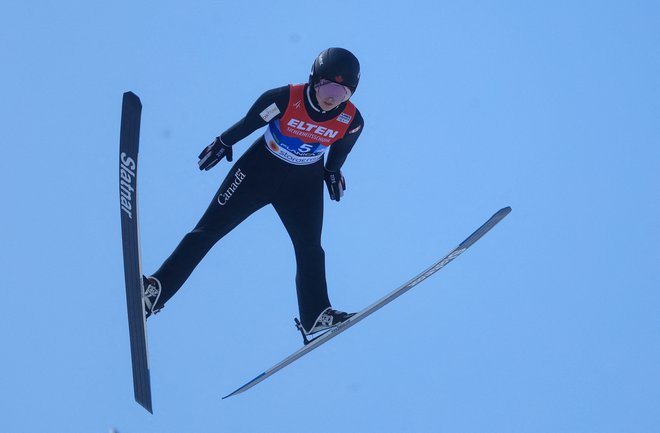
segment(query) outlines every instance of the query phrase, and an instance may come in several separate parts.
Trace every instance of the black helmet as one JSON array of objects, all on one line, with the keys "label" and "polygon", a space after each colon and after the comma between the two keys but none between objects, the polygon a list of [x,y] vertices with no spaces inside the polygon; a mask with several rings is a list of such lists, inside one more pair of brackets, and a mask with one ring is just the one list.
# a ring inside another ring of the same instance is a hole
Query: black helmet
[{"label": "black helmet", "polygon": [[311,69],[309,82],[310,86],[314,86],[322,78],[332,81],[350,88],[354,94],[360,78],[360,67],[358,59],[348,50],[341,48],[328,48],[320,53],[316,58]]}]

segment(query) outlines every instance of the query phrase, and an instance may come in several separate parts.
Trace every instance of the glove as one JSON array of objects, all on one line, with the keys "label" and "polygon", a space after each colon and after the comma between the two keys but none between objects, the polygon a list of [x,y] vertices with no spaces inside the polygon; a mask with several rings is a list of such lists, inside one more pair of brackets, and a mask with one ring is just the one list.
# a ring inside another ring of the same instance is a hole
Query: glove
[{"label": "glove", "polygon": [[340,201],[341,197],[343,196],[346,189],[346,184],[345,179],[340,170],[334,171],[330,171],[325,168],[324,179],[331,199],[336,201]]},{"label": "glove", "polygon": [[215,140],[202,151],[198,157],[199,159],[199,170],[208,170],[215,166],[225,156],[230,163],[233,159],[232,147],[223,143],[219,135]]}]

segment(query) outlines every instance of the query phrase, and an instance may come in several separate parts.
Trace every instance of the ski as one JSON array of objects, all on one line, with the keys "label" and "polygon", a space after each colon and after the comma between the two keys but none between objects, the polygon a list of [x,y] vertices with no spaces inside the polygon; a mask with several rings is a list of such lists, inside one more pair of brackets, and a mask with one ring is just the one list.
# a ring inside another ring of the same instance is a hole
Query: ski
[{"label": "ski", "polygon": [[403,285],[393,291],[356,314],[341,324],[310,340],[303,335],[305,345],[301,348],[239,388],[222,398],[224,399],[241,393],[251,388],[274,374],[288,365],[335,337],[394,300],[441,269],[461,254],[476,242],[511,212],[511,207],[505,207],[497,212],[481,226],[456,247],[441,259]]},{"label": "ski", "polygon": [[137,169],[141,115],[142,105],[138,96],[131,92],[123,93],[120,139],[119,170],[119,193],[125,281],[132,367],[135,400],[148,411],[153,414],[152,407],[145,313],[142,298],[143,288],[141,266],[137,194]]}]

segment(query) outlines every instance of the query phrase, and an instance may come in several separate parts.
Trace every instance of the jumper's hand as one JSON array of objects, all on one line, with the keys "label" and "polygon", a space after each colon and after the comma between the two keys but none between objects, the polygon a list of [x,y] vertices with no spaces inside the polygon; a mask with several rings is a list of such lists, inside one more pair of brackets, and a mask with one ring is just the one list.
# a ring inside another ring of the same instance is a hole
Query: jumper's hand
[{"label": "jumper's hand", "polygon": [[331,199],[336,201],[340,201],[341,197],[343,196],[346,189],[346,184],[345,179],[340,170],[334,171],[330,171],[325,168],[324,178]]},{"label": "jumper's hand", "polygon": [[199,170],[209,170],[218,163],[221,159],[226,157],[227,161],[231,162],[233,159],[232,147],[223,143],[220,137],[216,137],[216,139],[202,151],[198,157],[199,159]]}]

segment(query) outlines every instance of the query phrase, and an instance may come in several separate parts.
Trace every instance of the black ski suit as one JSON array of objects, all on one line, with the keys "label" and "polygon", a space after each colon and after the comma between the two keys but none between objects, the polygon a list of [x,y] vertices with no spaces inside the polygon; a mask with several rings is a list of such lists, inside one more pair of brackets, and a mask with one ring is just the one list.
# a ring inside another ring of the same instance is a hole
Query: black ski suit
[{"label": "black ski suit", "polygon": [[[325,255],[320,243],[323,218],[323,186],[324,172],[323,157],[312,163],[297,165],[277,156],[268,145],[262,134],[233,166],[203,216],[193,230],[185,236],[174,251],[153,275],[161,282],[162,291],[158,303],[160,307],[174,295],[214,244],[254,212],[268,204],[273,206],[284,225],[293,243],[297,263],[296,282],[300,318],[304,328],[309,329],[321,312],[331,305],[328,297],[325,273]],[[363,129],[363,119],[355,107],[353,117],[343,114],[346,102],[326,113],[319,109],[313,92],[305,84],[303,92],[304,107],[309,119],[320,124],[338,118],[348,125],[344,134],[330,145],[325,168],[331,171],[339,170]],[[245,116],[220,136],[226,145],[233,145],[259,128],[282,118],[288,109],[294,86],[284,86],[266,92],[258,98]],[[298,101],[298,110],[303,105]],[[296,95],[300,95],[300,84]]]}]

